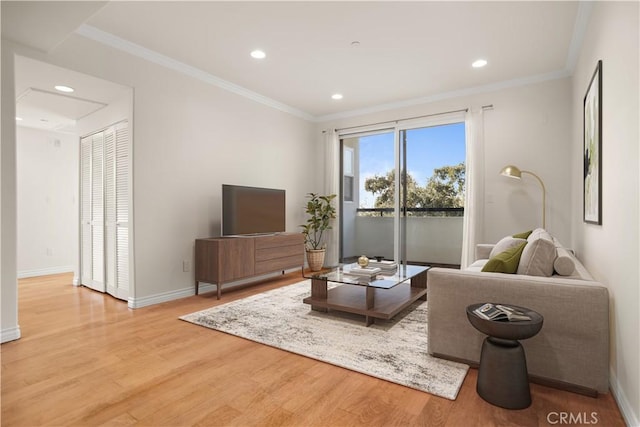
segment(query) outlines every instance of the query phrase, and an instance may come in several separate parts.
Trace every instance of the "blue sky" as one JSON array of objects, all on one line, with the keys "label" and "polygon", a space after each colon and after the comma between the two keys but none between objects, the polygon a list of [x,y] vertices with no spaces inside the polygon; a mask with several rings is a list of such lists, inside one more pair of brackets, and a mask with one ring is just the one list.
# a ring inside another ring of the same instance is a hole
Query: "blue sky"
[{"label": "blue sky", "polygon": [[[465,126],[463,122],[454,124],[407,130],[407,158],[409,172],[417,181],[419,185],[424,186],[433,173],[433,169],[446,165],[455,165],[465,160]],[[361,175],[360,188],[360,207],[373,207],[374,196],[364,190],[364,182],[368,177],[385,174],[394,167],[394,135],[392,131],[384,134],[373,135],[360,138],[360,171]]]}]

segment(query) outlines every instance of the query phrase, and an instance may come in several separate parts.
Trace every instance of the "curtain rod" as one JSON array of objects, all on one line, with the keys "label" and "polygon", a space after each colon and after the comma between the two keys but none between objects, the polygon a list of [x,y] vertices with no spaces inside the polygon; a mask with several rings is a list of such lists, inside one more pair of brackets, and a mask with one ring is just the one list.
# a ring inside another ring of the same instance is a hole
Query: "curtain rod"
[{"label": "curtain rod", "polygon": [[437,113],[406,118],[399,119],[380,122],[361,125],[342,128],[335,129],[335,131],[342,131],[346,130],[359,128],[363,127],[379,125],[388,123],[391,124],[395,123],[396,124],[400,122],[405,121],[436,116],[460,112],[468,112],[468,107],[463,109],[455,110]]}]

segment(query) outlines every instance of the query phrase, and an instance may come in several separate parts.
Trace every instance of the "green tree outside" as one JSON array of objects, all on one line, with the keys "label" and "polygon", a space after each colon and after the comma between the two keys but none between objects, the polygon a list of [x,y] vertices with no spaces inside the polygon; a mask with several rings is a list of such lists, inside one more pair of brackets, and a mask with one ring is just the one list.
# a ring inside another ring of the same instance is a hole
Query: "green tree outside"
[{"label": "green tree outside", "polygon": [[[456,165],[452,165],[436,168],[424,187],[420,186],[412,175],[407,174],[407,208],[464,208],[465,165],[463,161]],[[395,170],[391,170],[384,175],[377,175],[365,180],[365,190],[372,193],[375,197],[374,208],[393,208],[395,196]],[[447,216],[451,214],[458,216],[459,212],[435,212],[428,215]]]}]

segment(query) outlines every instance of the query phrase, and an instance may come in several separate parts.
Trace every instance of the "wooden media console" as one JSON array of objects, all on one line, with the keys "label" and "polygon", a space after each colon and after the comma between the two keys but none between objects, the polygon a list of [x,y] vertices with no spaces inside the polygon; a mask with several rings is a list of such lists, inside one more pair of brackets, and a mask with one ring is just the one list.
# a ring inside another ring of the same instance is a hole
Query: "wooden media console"
[{"label": "wooden media console", "polygon": [[220,299],[222,284],[297,267],[302,267],[304,263],[304,236],[300,233],[280,233],[282,234],[268,235],[207,238],[196,240],[195,253],[195,292],[198,296],[200,282],[216,284],[217,288],[217,298]]}]

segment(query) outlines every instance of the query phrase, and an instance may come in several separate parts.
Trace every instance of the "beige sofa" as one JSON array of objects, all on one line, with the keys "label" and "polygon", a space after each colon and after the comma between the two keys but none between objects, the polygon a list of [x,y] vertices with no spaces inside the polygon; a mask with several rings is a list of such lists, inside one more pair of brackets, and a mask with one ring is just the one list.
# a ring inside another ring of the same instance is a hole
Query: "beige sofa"
[{"label": "beige sofa", "polygon": [[[600,283],[595,281],[571,251],[562,247],[556,239],[551,238],[556,249],[552,262],[565,276],[559,275],[554,267],[551,276],[523,274],[511,274],[479,271],[486,263],[493,245],[479,245],[476,251],[476,262],[464,270],[433,268],[428,271],[428,318],[429,352],[433,356],[464,362],[476,367],[479,361],[481,346],[485,336],[471,326],[466,316],[466,307],[474,303],[491,302],[523,306],[539,312],[544,318],[542,330],[533,338],[521,341],[526,353],[528,371],[532,381],[590,395],[608,392],[609,348],[609,298],[607,288]],[[536,239],[545,237],[544,230],[536,230],[527,240],[525,249],[534,247]],[[525,255],[524,251],[518,269],[522,270]]]}]

